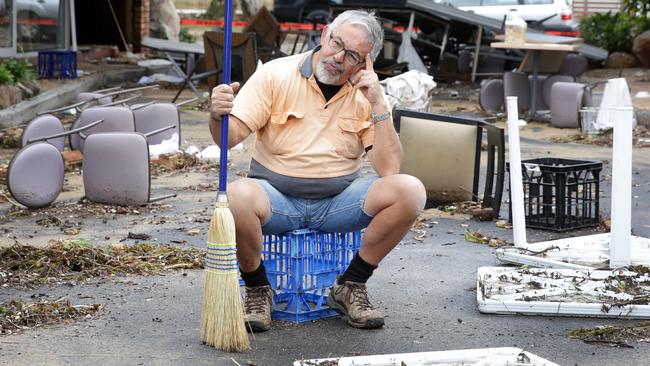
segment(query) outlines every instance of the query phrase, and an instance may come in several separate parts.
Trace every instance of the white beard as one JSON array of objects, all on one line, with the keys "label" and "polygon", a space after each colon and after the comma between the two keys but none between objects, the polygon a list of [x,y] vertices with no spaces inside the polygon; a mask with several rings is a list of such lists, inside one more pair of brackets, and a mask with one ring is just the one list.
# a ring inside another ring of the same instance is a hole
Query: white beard
[{"label": "white beard", "polygon": [[341,65],[334,63],[338,68],[339,66],[339,71],[333,73],[326,68],[327,60],[324,59],[317,62],[315,75],[318,80],[319,81],[324,84],[333,85],[339,80],[343,71]]}]

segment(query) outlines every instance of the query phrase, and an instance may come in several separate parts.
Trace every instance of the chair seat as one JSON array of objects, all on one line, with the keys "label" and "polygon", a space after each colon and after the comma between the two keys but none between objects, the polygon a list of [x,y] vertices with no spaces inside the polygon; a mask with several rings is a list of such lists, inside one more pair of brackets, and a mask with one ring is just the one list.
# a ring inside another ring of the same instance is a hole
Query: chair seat
[{"label": "chair seat", "polygon": [[[59,134],[65,132],[65,128],[61,122],[57,117],[48,114],[46,115],[38,116],[28,123],[24,129],[21,138],[22,146],[26,146],[29,140]],[[48,139],[47,142],[55,146],[59,151],[63,151],[65,144],[65,138],[63,137]]]},{"label": "chair seat", "polygon": [[[128,107],[92,107],[83,110],[81,114],[72,127],[74,129],[83,127],[97,120],[103,119],[104,122],[85,131],[84,134],[88,136],[96,133],[107,132],[134,132],[135,128],[133,112]],[[70,137],[70,145],[72,149],[84,152],[84,141],[79,134],[72,134]]]},{"label": "chair seat", "polygon": [[132,132],[109,132],[92,134],[85,141],[83,168],[83,179],[86,197],[93,202],[121,205],[141,205],[149,202],[150,194],[149,156],[147,140],[143,134]]},{"label": "chair seat", "polygon": [[37,208],[49,205],[57,198],[63,188],[64,180],[64,160],[58,148],[48,142],[39,142],[25,146],[15,154],[9,165],[7,173],[7,183],[10,194],[18,202],[30,208]]},{"label": "chair seat", "polygon": [[586,84],[569,82],[557,82],[552,86],[551,97],[551,125],[556,127],[565,128],[578,128],[580,125],[579,116],[579,111],[582,106],[585,87]]},{"label": "chair seat", "polygon": [[179,149],[180,147],[180,117],[178,108],[174,104],[168,103],[156,103],[145,106],[132,105],[135,122],[135,131],[144,134],[171,125],[175,125],[174,129],[166,131],[150,136],[148,139],[150,145],[160,144],[164,140],[171,138],[174,133],[179,133]]}]

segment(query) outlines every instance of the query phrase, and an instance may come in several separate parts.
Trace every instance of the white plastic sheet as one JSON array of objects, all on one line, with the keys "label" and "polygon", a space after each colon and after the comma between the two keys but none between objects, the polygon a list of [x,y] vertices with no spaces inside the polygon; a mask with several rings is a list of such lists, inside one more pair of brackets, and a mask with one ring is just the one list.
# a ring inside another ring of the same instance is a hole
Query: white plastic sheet
[{"label": "white plastic sheet", "polygon": [[399,63],[403,62],[407,62],[409,70],[417,70],[424,73],[428,73],[427,69],[419,55],[413,46],[411,42],[411,31],[407,31],[402,34],[402,40],[401,44],[399,48],[397,62]]},{"label": "white plastic sheet", "polygon": [[387,78],[381,81],[382,86],[384,87],[386,96],[391,108],[398,107],[417,111],[426,112],[430,110],[432,99],[431,91],[436,87],[433,77],[425,73],[416,70],[412,70],[391,78]]},{"label": "white plastic sheet", "polygon": [[[600,109],[595,123],[593,127],[599,130],[613,128],[616,121],[616,112],[611,109],[615,107],[632,107],[632,100],[629,91],[628,84],[624,78],[616,78],[614,79],[609,79],[605,86],[604,93],[601,100]],[[633,126],[636,126],[636,119],[635,121]]]},{"label": "white plastic sheet", "polygon": [[178,133],[173,133],[171,137],[162,141],[161,143],[149,146],[149,155],[154,158],[156,158],[162,154],[172,154],[180,152],[178,148],[179,144],[179,137]]}]

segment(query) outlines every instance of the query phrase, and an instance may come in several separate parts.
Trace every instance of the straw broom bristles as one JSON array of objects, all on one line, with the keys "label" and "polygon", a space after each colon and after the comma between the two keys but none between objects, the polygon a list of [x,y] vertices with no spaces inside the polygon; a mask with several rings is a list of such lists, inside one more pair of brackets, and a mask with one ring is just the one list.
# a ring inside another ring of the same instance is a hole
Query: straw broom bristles
[{"label": "straw broom bristles", "polygon": [[244,320],[244,313],[240,295],[238,266],[236,257],[235,226],[234,219],[228,207],[227,199],[224,194],[220,193],[212,217],[208,234],[208,249],[205,264],[206,272],[203,307],[201,322],[201,340],[211,346],[229,352],[240,352],[250,349],[249,341]]}]

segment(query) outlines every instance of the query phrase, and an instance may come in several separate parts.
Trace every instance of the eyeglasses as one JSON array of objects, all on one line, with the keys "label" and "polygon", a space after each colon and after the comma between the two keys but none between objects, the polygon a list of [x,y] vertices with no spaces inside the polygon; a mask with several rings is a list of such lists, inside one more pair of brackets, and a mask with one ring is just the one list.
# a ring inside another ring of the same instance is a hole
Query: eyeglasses
[{"label": "eyeglasses", "polygon": [[337,54],[342,51],[344,51],[344,61],[350,65],[355,66],[363,62],[361,56],[357,52],[350,50],[346,49],[342,41],[339,37],[335,37],[331,32],[328,44],[331,49]]}]

